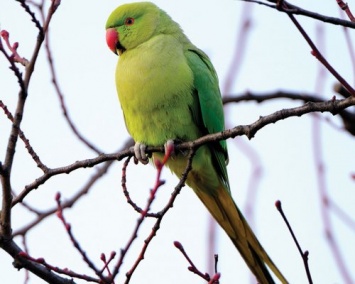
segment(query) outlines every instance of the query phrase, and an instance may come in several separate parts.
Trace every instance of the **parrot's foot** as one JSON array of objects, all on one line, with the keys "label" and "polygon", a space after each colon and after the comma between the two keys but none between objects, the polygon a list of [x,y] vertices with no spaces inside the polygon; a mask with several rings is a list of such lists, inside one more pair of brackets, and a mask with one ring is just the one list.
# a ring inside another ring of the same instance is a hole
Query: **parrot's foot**
[{"label": "parrot's foot", "polygon": [[145,165],[149,163],[149,160],[145,151],[146,149],[146,145],[138,142],[136,142],[134,146],[135,160],[135,162],[140,162]]},{"label": "parrot's foot", "polygon": [[[146,145],[142,143],[136,142],[133,148],[134,150],[135,159],[135,163],[137,163],[139,162],[145,165],[149,163],[148,155],[146,153]],[[174,148],[175,150],[174,141],[169,139],[164,145],[164,147],[165,155],[169,155],[174,154]]]},{"label": "parrot's foot", "polygon": [[174,140],[170,139],[164,144],[165,155],[169,154],[168,155],[170,156],[171,154],[174,155],[175,153],[175,145]]}]

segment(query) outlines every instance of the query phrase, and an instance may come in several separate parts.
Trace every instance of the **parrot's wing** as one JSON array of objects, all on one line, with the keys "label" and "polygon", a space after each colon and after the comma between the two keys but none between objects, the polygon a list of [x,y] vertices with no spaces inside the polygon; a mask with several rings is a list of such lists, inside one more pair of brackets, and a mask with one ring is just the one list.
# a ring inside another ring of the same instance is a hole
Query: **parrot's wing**
[{"label": "parrot's wing", "polygon": [[[194,104],[191,109],[194,120],[198,127],[202,129],[204,134],[209,134],[219,132],[224,130],[224,117],[223,108],[217,75],[215,70],[207,55],[197,48],[191,48],[186,51],[185,55],[188,63],[193,73],[194,79],[194,88],[193,92],[194,100]],[[226,166],[228,159],[228,157],[226,141],[222,140],[222,141],[212,144],[211,150],[213,159],[217,170],[226,186],[229,190],[229,184]]]}]

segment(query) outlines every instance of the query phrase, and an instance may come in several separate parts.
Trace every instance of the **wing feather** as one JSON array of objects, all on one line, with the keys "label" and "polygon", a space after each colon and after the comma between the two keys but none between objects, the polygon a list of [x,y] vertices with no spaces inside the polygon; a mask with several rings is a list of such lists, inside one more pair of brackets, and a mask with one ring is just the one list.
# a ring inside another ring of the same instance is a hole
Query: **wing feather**
[{"label": "wing feather", "polygon": [[[203,134],[210,134],[222,131],[224,130],[224,118],[223,107],[217,74],[207,55],[197,48],[189,48],[185,53],[189,66],[193,72],[194,80],[194,91],[192,94],[194,97],[194,105],[191,109],[193,118],[196,124],[202,129]],[[229,184],[226,166],[228,160],[227,143],[223,140],[218,142],[209,144],[214,164],[218,173],[226,187],[229,191]]]}]

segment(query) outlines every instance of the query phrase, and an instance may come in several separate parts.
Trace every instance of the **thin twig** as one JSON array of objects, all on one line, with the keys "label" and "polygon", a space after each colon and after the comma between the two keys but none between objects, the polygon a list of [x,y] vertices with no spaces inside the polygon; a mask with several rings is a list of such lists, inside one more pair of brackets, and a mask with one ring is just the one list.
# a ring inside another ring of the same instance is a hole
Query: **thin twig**
[{"label": "thin twig", "polygon": [[328,70],[354,97],[355,95],[355,91],[349,83],[334,69],[321,53],[305,31],[296,19],[292,14],[288,14],[289,17],[294,24],[312,49],[312,55],[314,55]]},{"label": "thin twig", "polygon": [[134,202],[133,202],[131,198],[128,190],[126,185],[127,177],[127,168],[132,157],[133,156],[131,156],[127,158],[123,164],[122,169],[121,181],[121,185],[122,189],[127,201],[127,203],[131,205],[135,211],[139,212],[137,213],[142,213],[143,210]]},{"label": "thin twig", "polygon": [[[161,178],[162,171],[164,166],[171,155],[173,151],[173,145],[167,149],[162,162],[156,160],[157,171],[155,184],[153,188],[150,192],[150,195],[146,204],[145,208],[140,212],[140,216],[137,221],[136,225],[134,229],[131,237],[124,248],[121,250],[121,254],[114,269],[112,273],[112,281],[116,277],[121,267],[126,254],[137,237],[138,232],[146,216],[150,209],[152,204],[155,199],[157,191],[165,182]],[[146,239],[145,244],[138,258],[133,266],[126,274],[128,280],[132,275],[141,260],[144,256],[145,251],[149,243]]]},{"label": "thin twig", "polygon": [[[73,245],[82,257],[84,261],[95,273],[104,283],[111,283],[111,281],[107,281],[107,280],[103,275],[101,270],[96,267],[94,263],[90,260],[86,253],[81,246],[75,237],[72,231],[71,225],[67,222],[63,214],[63,209],[61,205],[61,197],[60,193],[57,193],[56,198],[55,197],[57,204],[57,216],[60,220],[64,226],[69,237]],[[68,273],[67,274],[65,270],[61,270],[56,272],[64,273],[66,274],[76,278],[85,279],[86,275],[81,275],[80,277],[77,273],[72,274],[72,271],[68,271]],[[95,282],[99,282],[99,280],[94,278],[88,277],[89,278],[85,280],[91,281],[95,280]],[[56,271],[51,267],[46,266],[52,270]]]},{"label": "thin twig", "polygon": [[355,22],[355,18],[352,13],[349,7],[348,3],[346,3],[341,0],[336,0],[336,1],[341,9],[345,11],[345,12],[349,18],[351,22]]},{"label": "thin twig", "polygon": [[160,227],[163,218],[168,211],[172,208],[175,201],[185,184],[188,174],[192,168],[192,160],[195,154],[195,150],[190,150],[187,161],[186,167],[183,173],[168,202],[166,206],[158,214],[161,216],[157,220],[151,232],[148,237],[145,241],[140,254],[133,266],[130,270],[126,275],[126,279],[125,284],[129,283],[133,273],[143,259],[146,251],[150,243],[155,236]]},{"label": "thin twig", "polygon": [[[114,161],[112,160],[106,162],[100,167],[97,170],[82,188],[71,198],[66,200],[61,204],[62,210],[70,208],[81,198],[88,193],[93,186],[101,177],[107,173]],[[37,218],[21,228],[13,232],[13,236],[21,235],[24,236],[27,232],[40,223],[57,212],[57,207],[46,210],[46,211],[42,212],[34,212],[37,216]],[[25,207],[33,212],[32,208],[28,208],[28,206]],[[20,203],[25,206],[24,202]]]},{"label": "thin twig", "polygon": [[[24,143],[25,145],[25,147],[32,158],[40,169],[45,173],[48,171],[48,167],[45,165],[43,163],[40,159],[36,152],[34,150],[29,141],[26,137],[22,130],[19,127],[19,136]],[[4,112],[8,119],[12,122],[14,122],[14,120],[13,116],[4,103],[0,100],[0,108],[2,108]]]},{"label": "thin twig", "polygon": [[[140,207],[131,199],[130,194],[127,188],[127,168],[132,156],[131,156],[127,158],[123,164],[122,169],[121,182],[121,186],[124,194],[126,198],[128,204],[130,204],[135,211],[141,214],[143,211],[144,210]],[[146,217],[150,217],[157,218],[159,217],[159,214],[152,212],[147,212],[146,215]]]},{"label": "thin twig", "polygon": [[290,224],[289,223],[287,218],[282,209],[281,202],[282,201],[276,201],[276,203],[275,204],[277,209],[280,213],[284,221],[288,228],[300,254],[302,258],[305,268],[309,284],[312,284],[313,282],[310,272],[309,266],[308,263],[308,258],[309,252],[307,251],[303,252],[296,237]]},{"label": "thin twig", "polygon": [[353,283],[351,276],[346,266],[346,262],[343,257],[340,250],[338,245],[334,237],[334,231],[329,210],[329,197],[326,180],[325,173],[325,166],[322,157],[322,141],[321,137],[320,128],[316,126],[312,129],[313,141],[313,149],[317,180],[318,184],[319,198],[321,202],[321,213],[324,230],[325,235],[332,253],[334,257],[334,261],[336,262],[345,283]]},{"label": "thin twig", "polygon": [[[269,4],[259,0],[239,0],[241,1],[258,4],[264,6],[274,9],[275,9],[288,14],[299,15],[305,16],[311,18],[327,23],[355,29],[355,23],[350,21],[343,20],[341,19],[320,14],[310,11],[304,9],[289,3],[285,1],[281,1],[287,4],[288,8],[280,10],[278,5],[276,4]],[[276,0],[266,0],[269,2],[276,3]]]},{"label": "thin twig", "polygon": [[210,281],[211,279],[210,275],[207,273],[202,273],[196,266],[190,258],[186,252],[184,248],[180,242],[176,241],[174,241],[174,245],[183,255],[190,265],[188,268],[188,270],[199,276],[203,279],[207,281]]},{"label": "thin twig", "polygon": [[98,154],[102,153],[102,151],[81,134],[78,129],[75,125],[72,119],[69,114],[68,109],[65,102],[65,98],[63,93],[58,82],[58,78],[57,77],[51,50],[50,47],[48,34],[45,41],[45,49],[47,54],[48,64],[50,69],[51,79],[55,90],[59,99],[62,112],[63,115],[70,128],[77,138],[84,144],[93,151]]}]

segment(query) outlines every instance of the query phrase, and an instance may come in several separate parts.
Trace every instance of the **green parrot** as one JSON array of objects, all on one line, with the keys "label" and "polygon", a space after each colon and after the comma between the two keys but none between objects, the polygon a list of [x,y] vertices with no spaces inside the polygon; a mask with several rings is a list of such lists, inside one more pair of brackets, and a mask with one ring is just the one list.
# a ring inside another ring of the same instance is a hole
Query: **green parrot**
[{"label": "green parrot", "polygon": [[[224,130],[224,115],[217,74],[207,55],[191,43],[177,23],[172,20],[168,14],[149,1],[122,5],[115,9],[108,18],[106,25],[106,40],[109,48],[120,57],[117,64],[116,75],[116,85],[119,99],[128,131],[135,141],[134,151],[137,159],[145,164],[149,161],[145,151],[146,145],[153,146],[166,145],[173,142],[191,141],[210,133],[215,133]],[[200,147],[193,158],[192,169],[189,173],[186,182],[194,191],[215,219],[229,236],[250,269],[260,283],[275,283],[268,269],[272,271],[283,284],[288,282],[272,261],[259,242],[242,214],[232,199],[226,167],[228,157],[226,141],[208,143]],[[167,165],[177,176],[181,176],[187,164],[187,153],[179,152],[169,158]],[[162,159],[163,153],[153,153],[152,159]]]}]

